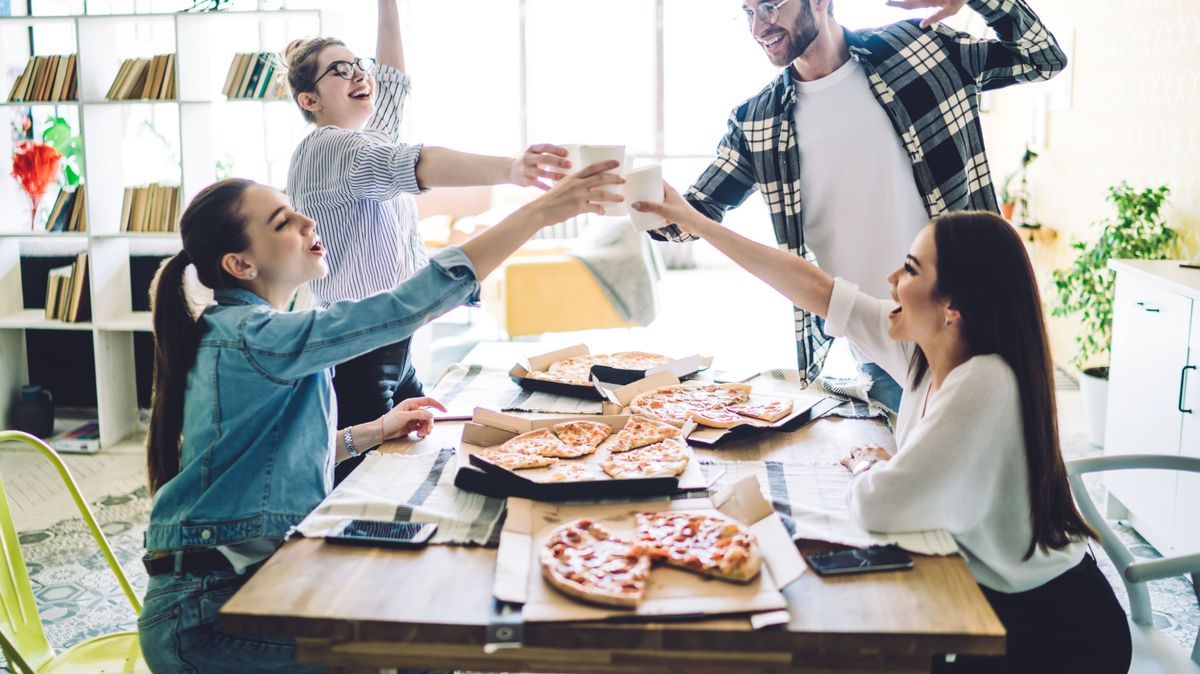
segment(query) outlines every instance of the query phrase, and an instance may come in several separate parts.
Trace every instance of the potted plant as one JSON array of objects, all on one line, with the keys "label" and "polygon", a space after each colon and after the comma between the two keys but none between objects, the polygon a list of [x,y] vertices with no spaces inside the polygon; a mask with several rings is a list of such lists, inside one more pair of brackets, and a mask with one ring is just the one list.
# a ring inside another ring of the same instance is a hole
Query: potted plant
[{"label": "potted plant", "polygon": [[1078,255],[1070,267],[1052,271],[1057,300],[1052,308],[1053,315],[1062,317],[1081,314],[1080,331],[1076,338],[1077,350],[1072,363],[1081,371],[1080,383],[1088,424],[1088,441],[1099,448],[1103,446],[1107,397],[1108,362],[1111,346],[1112,311],[1115,275],[1107,266],[1109,259],[1167,259],[1178,237],[1177,232],[1166,224],[1161,212],[1170,191],[1166,186],[1136,190],[1124,182],[1109,188],[1108,199],[1116,206],[1116,216],[1096,223],[1102,227],[1099,238],[1092,243],[1076,240],[1071,245]]},{"label": "potted plant", "polygon": [[[1038,158],[1038,153],[1027,146],[1021,158],[1020,166],[1004,178],[999,194],[1001,213],[1004,218],[1015,224],[1023,224],[1028,217],[1028,204],[1030,196],[1028,184],[1028,167]],[[1018,223],[1014,221],[1014,216],[1019,213],[1023,222]],[[1016,207],[1020,206],[1019,212]]]}]

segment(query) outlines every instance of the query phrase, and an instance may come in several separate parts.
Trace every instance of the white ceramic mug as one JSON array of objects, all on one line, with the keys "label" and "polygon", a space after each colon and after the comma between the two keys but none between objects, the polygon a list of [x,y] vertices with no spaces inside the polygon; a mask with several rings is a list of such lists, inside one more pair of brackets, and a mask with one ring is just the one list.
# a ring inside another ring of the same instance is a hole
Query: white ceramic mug
[{"label": "white ceramic mug", "polygon": [[[622,164],[615,172],[619,174],[623,171],[625,158],[625,147],[620,145],[579,145],[578,150],[579,162],[573,172],[593,164],[605,161],[616,161]],[[629,213],[625,203],[602,202],[605,216],[623,216]],[[621,185],[605,185],[603,190],[617,194],[621,194]]]},{"label": "white ceramic mug", "polygon": [[622,187],[626,205],[629,205],[628,212],[634,227],[640,231],[648,231],[666,226],[666,221],[656,214],[637,211],[630,206],[634,203],[640,201],[662,203],[665,197],[661,164],[654,164],[629,171],[624,175],[626,182]]}]

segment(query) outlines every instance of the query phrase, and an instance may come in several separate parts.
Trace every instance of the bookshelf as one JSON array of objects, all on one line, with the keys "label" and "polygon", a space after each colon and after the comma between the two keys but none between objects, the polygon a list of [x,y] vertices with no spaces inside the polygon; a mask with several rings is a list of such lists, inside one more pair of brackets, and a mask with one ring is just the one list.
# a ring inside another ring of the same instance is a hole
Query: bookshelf
[{"label": "bookshelf", "polygon": [[[39,231],[31,231],[28,201],[9,174],[12,144],[5,133],[0,143],[0,424],[7,427],[8,413],[19,387],[30,382],[27,339],[37,339],[40,330],[90,333],[95,381],[79,381],[79,386],[95,386],[102,448],[115,445],[138,432],[138,403],[134,339],[151,331],[151,319],[143,297],[145,271],[131,280],[131,259],[172,256],[181,246],[178,232],[122,231],[122,206],[126,188],[154,183],[177,185],[177,214],[202,187],[228,172],[282,188],[291,151],[306,131],[303,121],[289,101],[226,99],[221,93],[231,61],[238,52],[280,51],[292,38],[339,33],[340,18],[321,9],[229,10],[216,13],[95,14],[76,3],[65,5],[70,15],[0,17],[0,38],[7,46],[0,53],[0,96],[9,91],[20,68],[34,55],[71,53],[77,55],[78,101],[0,103],[0,116],[7,126],[29,111],[40,140],[41,121],[50,116],[64,117],[81,139],[81,183],[86,185],[87,232],[41,232],[46,213],[57,195],[54,187],[44,196]],[[24,288],[22,268],[38,258],[74,256],[87,251],[92,320],[72,323],[46,319],[42,307],[27,304],[38,288]],[[170,100],[104,100],[123,60],[175,53],[175,80],[178,96]]]}]

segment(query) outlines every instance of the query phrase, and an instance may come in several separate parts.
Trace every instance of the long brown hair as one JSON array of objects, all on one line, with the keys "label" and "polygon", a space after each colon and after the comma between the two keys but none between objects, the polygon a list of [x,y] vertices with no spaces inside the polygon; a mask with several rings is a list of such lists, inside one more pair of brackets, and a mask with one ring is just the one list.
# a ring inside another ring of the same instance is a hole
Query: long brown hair
[{"label": "long brown hair", "polygon": [[208,186],[193,199],[181,217],[182,251],[162,263],[150,287],[154,341],[154,363],[151,413],[147,441],[147,454],[150,489],[152,494],[179,472],[186,379],[195,362],[202,331],[186,291],[185,274],[188,265],[194,265],[199,282],[212,289],[234,287],[237,282],[221,268],[221,260],[226,253],[245,251],[249,246],[245,220],[239,211],[245,190],[256,183],[242,179],[228,179]]},{"label": "long brown hair", "polygon": [[287,79],[291,95],[306,121],[312,123],[316,122],[314,114],[299,105],[298,98],[301,93],[311,92],[314,86],[314,80],[319,77],[318,69],[320,53],[328,46],[345,46],[343,41],[329,37],[313,37],[293,40],[286,48],[283,57],[287,70]]},{"label": "long brown hair", "polygon": [[[1016,374],[1020,404],[1028,473],[1032,541],[1023,559],[1031,558],[1035,550],[1059,549],[1080,538],[1096,536],[1077,511],[1071,493],[1060,449],[1052,363],[1038,285],[1025,246],[1011,225],[992,212],[956,212],[933,219],[937,262],[936,294],[949,300],[962,317],[962,331],[971,355],[998,354]],[[928,370],[928,360],[918,347],[912,361],[913,384],[920,381]]]}]

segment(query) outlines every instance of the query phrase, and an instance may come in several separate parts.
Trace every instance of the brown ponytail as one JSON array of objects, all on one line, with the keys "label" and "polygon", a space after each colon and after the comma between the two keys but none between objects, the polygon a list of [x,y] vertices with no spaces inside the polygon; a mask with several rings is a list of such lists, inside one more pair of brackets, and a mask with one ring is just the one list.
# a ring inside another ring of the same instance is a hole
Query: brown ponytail
[{"label": "brown ponytail", "polygon": [[320,54],[328,46],[345,46],[343,41],[335,38],[323,37],[303,38],[292,41],[286,48],[283,55],[283,61],[286,65],[289,89],[292,96],[305,120],[310,123],[316,123],[314,114],[300,106],[298,100],[299,94],[313,91],[314,82],[319,76],[318,70]]},{"label": "brown ponytail", "polygon": [[245,189],[255,184],[250,180],[230,179],[211,185],[200,192],[191,202],[181,217],[183,251],[161,264],[150,288],[155,350],[151,412],[147,442],[147,455],[150,490],[153,494],[179,472],[186,379],[195,362],[202,331],[186,289],[185,274],[189,265],[194,264],[199,282],[210,288],[234,287],[237,282],[221,269],[221,259],[227,253],[245,251],[249,246],[244,217],[239,212]]}]

